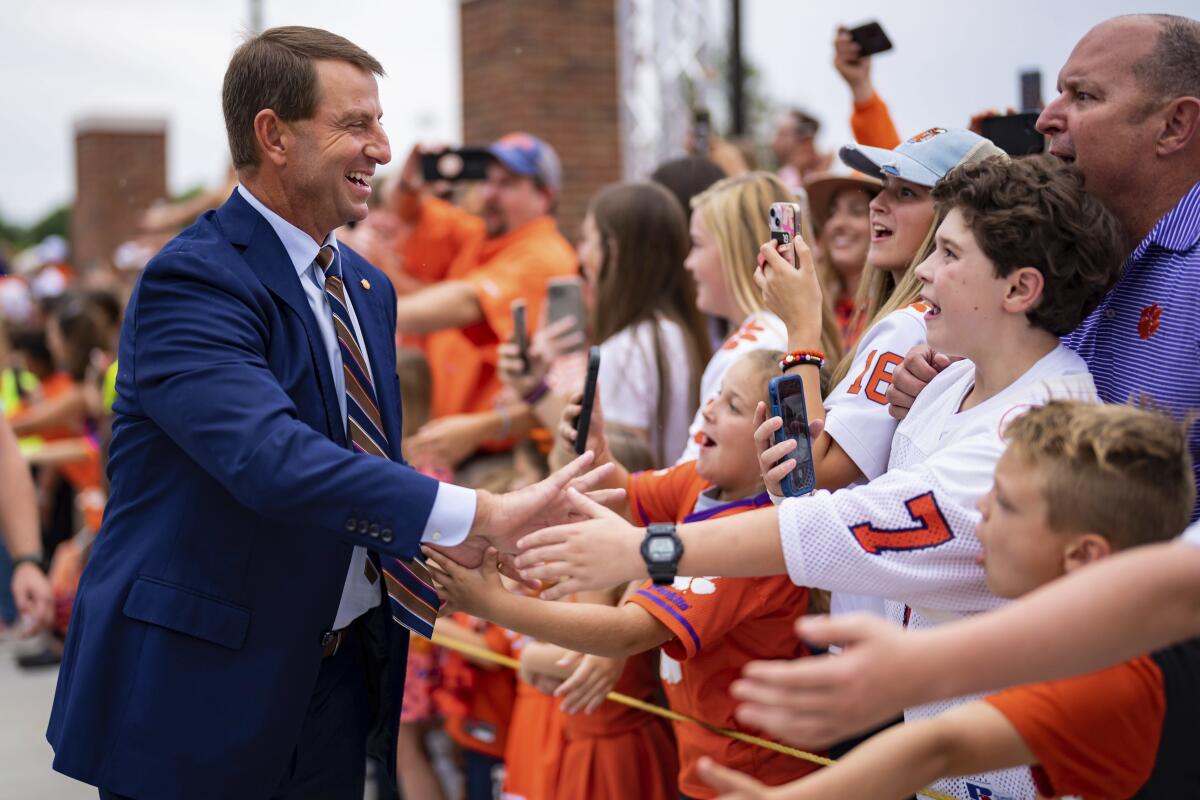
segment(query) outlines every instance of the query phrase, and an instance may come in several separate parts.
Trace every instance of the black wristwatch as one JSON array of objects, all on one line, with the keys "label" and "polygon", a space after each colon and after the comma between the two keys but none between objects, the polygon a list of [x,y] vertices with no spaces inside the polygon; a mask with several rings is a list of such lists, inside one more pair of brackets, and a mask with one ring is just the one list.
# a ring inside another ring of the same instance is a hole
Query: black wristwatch
[{"label": "black wristwatch", "polygon": [[44,574],[47,569],[44,556],[41,552],[34,554],[28,554],[15,557],[11,559],[11,570],[14,572],[22,563],[31,563],[37,566]]},{"label": "black wristwatch", "polygon": [[676,532],[675,523],[656,523],[648,526],[645,537],[641,545],[641,554],[647,566],[649,575],[655,585],[667,585],[674,582],[679,561],[684,553],[683,544]]}]

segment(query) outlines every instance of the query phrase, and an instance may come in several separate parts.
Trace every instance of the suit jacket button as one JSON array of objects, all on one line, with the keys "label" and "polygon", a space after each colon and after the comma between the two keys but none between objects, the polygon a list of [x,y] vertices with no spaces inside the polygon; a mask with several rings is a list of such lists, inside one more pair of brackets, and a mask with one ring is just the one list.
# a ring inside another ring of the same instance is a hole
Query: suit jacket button
[{"label": "suit jacket button", "polygon": [[383,542],[388,543],[392,541],[393,537],[392,530],[387,528],[384,528],[381,533],[381,538]]},{"label": "suit jacket button", "polygon": [[369,529],[369,524],[367,520],[359,521],[358,530],[359,534],[367,534]]},{"label": "suit jacket button", "polygon": [[351,517],[346,520],[345,527],[348,532],[354,532],[358,524],[356,518]]},{"label": "suit jacket button", "polygon": [[368,534],[373,538],[379,538],[380,534],[380,529],[378,524],[373,524],[369,526]]},{"label": "suit jacket button", "polygon": [[322,635],[321,640],[321,646],[324,647],[328,646],[334,640],[335,634],[331,631],[327,631]]}]

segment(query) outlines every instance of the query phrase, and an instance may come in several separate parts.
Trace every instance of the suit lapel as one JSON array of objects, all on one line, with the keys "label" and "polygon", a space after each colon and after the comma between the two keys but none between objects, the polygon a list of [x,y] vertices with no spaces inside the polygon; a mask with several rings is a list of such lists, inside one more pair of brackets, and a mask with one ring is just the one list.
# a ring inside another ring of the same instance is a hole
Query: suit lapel
[{"label": "suit lapel", "polygon": [[370,363],[376,396],[388,435],[389,451],[394,459],[399,457],[398,426],[395,419],[396,408],[394,400],[389,400],[392,391],[391,380],[395,372],[395,363],[389,363],[389,355],[391,351],[389,339],[393,334],[381,324],[377,301],[372,292],[363,286],[363,276],[351,258],[347,258],[347,248],[342,248],[342,267],[344,283],[356,316]]},{"label": "suit lapel", "polygon": [[346,435],[336,395],[336,388],[320,332],[294,266],[285,249],[266,219],[245,201],[235,189],[232,195],[216,213],[223,230],[233,245],[238,248],[244,260],[257,277],[273,294],[281,299],[301,320],[307,337],[312,363],[317,375],[326,415],[327,431],[338,444],[346,446]]}]

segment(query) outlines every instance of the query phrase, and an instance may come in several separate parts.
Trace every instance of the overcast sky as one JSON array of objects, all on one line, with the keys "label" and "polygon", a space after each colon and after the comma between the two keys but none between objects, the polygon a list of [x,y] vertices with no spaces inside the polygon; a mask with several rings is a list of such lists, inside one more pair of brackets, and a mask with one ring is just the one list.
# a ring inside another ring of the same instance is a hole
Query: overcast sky
[{"label": "overcast sky", "polygon": [[[160,117],[169,121],[169,182],[173,192],[220,179],[227,160],[219,97],[224,66],[248,23],[248,0],[42,0],[6,3],[0,30],[0,71],[4,85],[0,111],[0,215],[27,224],[73,196],[73,122],[83,116],[123,114]],[[744,0],[744,53],[764,74],[763,88],[780,106],[799,104],[823,118],[822,144],[832,148],[848,139],[849,95],[830,65],[832,32],[837,24],[880,19],[897,48],[875,60],[876,83],[903,134],[934,126],[963,125],[974,110],[1016,103],[1018,69],[1031,67],[1043,70],[1045,96],[1052,97],[1055,75],[1076,40],[1097,21],[1123,13],[1158,11],[1195,15],[1196,1],[1162,0],[1155,2],[1009,0],[1005,3],[934,0],[905,4],[875,0],[844,0],[836,6],[812,1]],[[348,37],[378,57],[390,75],[379,84],[386,126],[398,157],[417,139],[456,140],[461,131],[458,0],[263,0],[265,25],[302,24],[328,28]],[[708,0],[723,10],[725,0]]]}]

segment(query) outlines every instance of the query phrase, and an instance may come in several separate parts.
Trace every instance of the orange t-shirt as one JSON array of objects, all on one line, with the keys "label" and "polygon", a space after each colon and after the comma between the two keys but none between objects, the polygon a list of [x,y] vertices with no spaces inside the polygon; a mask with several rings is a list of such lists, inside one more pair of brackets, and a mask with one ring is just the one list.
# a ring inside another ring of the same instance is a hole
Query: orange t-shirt
[{"label": "orange t-shirt", "polygon": [[[555,790],[555,800],[575,800],[582,797],[591,800],[623,800],[636,797],[640,800],[676,800],[678,767],[677,750],[670,723],[665,719],[606,699],[592,714],[561,712],[564,742]],[[653,702],[658,684],[656,672],[657,653],[648,651],[628,658],[623,671],[612,690],[648,702]]]},{"label": "orange t-shirt", "polygon": [[[497,758],[504,758],[516,692],[516,679],[512,670],[505,668],[487,670],[470,663],[458,653],[449,651],[442,669],[442,683],[433,693],[434,700],[445,721],[444,730],[459,746]],[[466,627],[477,628],[482,625],[485,640],[492,651],[506,655],[510,654],[510,641],[504,629],[460,612],[452,615],[452,619]]]},{"label": "orange t-shirt", "polygon": [[[1093,800],[1122,800],[1133,797],[1195,797],[1196,786],[1175,785],[1169,794],[1145,793],[1141,791],[1156,768],[1168,706],[1163,672],[1153,656],[1143,656],[1104,670],[1073,678],[1014,687],[984,699],[1006,717],[1038,760],[1032,771],[1037,790],[1045,796],[1078,795]],[[1187,716],[1195,720],[1195,696],[1171,698]],[[1189,736],[1185,747],[1194,748],[1196,741]]]},{"label": "orange t-shirt", "polygon": [[[462,226],[457,235],[444,237],[441,245],[434,246],[417,231],[407,245],[416,252],[427,247],[431,252],[419,268],[442,274],[445,280],[461,280],[473,285],[484,319],[465,328],[443,330],[427,335],[425,349],[432,371],[432,418],[490,410],[501,385],[496,374],[497,345],[513,336],[511,305],[516,298],[525,299],[531,333],[541,315],[548,279],[578,274],[577,257],[569,242],[559,233],[552,217],[542,217],[498,237],[488,238],[476,218],[461,210],[443,204],[436,212],[452,218],[446,225]],[[447,262],[447,257],[454,246],[459,248]],[[425,208],[440,201],[429,200]],[[473,226],[468,237],[466,227]]]},{"label": "orange t-shirt", "polygon": [[[792,659],[809,654],[794,632],[794,620],[806,611],[809,589],[792,584],[786,575],[765,578],[679,577],[672,586],[655,586],[649,581],[629,600],[652,615],[676,636],[662,647],[660,673],[671,709],[719,727],[746,730],[734,718],[736,704],[728,690],[747,662],[762,659]],[[696,775],[697,760],[706,754],[725,766],[747,773],[769,785],[781,785],[815,771],[815,764],[721,736],[693,723],[675,723],[680,762],[679,791],[693,798],[712,798],[716,793]],[[711,485],[696,473],[695,462],[686,462],[671,469],[634,475],[627,486],[631,508],[643,524],[668,521],[691,522],[732,515],[771,504],[767,494],[727,503],[702,503],[708,507],[697,511],[697,502]]]},{"label": "orange t-shirt", "polygon": [[[99,489],[102,485],[102,476],[99,449],[93,439],[87,438],[86,458],[60,464],[56,468],[63,478],[78,492],[90,489]],[[74,381],[66,372],[56,372],[40,382],[43,399],[52,399],[74,388]],[[81,420],[77,427],[63,425],[46,428],[37,432],[46,442],[85,437],[86,433]],[[14,416],[14,420],[22,417],[20,413]]]},{"label": "orange t-shirt", "polygon": [[902,142],[891,117],[887,104],[875,93],[871,98],[861,104],[855,104],[851,119],[852,132],[857,143],[892,150]]},{"label": "orange t-shirt", "polygon": [[[516,698],[511,719],[508,742],[505,754],[505,777],[502,794],[505,800],[552,800],[555,796],[559,765],[564,743],[563,727],[558,698],[543,693],[518,678]],[[531,639],[516,633],[505,631],[511,639],[513,652],[518,654]]]}]

